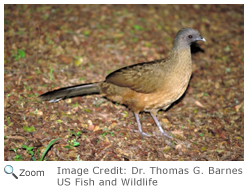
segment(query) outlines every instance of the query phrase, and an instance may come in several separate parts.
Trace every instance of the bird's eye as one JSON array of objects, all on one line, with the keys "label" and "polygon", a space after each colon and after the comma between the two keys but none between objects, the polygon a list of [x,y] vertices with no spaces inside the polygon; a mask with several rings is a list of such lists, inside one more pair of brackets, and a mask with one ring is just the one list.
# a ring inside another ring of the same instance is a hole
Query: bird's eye
[{"label": "bird's eye", "polygon": [[190,39],[194,37],[191,35],[189,35],[188,38],[190,38]]}]

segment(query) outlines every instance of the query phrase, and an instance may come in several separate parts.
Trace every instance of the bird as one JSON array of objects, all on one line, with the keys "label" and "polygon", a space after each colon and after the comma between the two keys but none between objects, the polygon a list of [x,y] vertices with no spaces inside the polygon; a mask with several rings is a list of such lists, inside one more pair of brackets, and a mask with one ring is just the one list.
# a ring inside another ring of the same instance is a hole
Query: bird
[{"label": "bird", "polygon": [[147,62],[139,63],[121,68],[109,74],[104,81],[83,84],[61,88],[53,91],[49,91],[39,96],[42,101],[49,101],[50,103],[54,103],[64,99],[87,95],[100,94],[109,100],[117,103],[126,105],[134,114],[141,137],[150,135],[144,132],[143,132],[139,116],[139,112],[149,112],[163,136],[167,138],[172,139],[170,132],[166,133],[161,126],[157,118],[157,114],[159,110],[166,110],[170,105],[181,97],[185,92],[188,86],[192,73],[192,62],[190,46],[197,41],[202,41],[206,42],[205,38],[202,37],[198,31],[192,28],[183,28],[178,31],[174,40],[172,49],[168,57],[164,59]]}]

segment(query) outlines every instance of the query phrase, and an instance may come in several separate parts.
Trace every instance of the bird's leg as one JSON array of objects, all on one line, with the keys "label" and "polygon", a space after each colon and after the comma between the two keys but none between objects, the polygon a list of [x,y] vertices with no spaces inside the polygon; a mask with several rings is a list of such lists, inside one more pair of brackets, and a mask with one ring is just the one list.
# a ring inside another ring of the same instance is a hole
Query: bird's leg
[{"label": "bird's leg", "polygon": [[135,117],[138,125],[138,128],[142,138],[143,138],[144,134],[146,136],[151,136],[147,134],[142,131],[142,128],[141,123],[139,118],[139,114],[134,112]]},{"label": "bird's leg", "polygon": [[164,131],[159,122],[157,118],[154,114],[150,112],[151,115],[159,129],[164,136],[168,138],[174,138],[170,136],[170,132],[166,133]]}]

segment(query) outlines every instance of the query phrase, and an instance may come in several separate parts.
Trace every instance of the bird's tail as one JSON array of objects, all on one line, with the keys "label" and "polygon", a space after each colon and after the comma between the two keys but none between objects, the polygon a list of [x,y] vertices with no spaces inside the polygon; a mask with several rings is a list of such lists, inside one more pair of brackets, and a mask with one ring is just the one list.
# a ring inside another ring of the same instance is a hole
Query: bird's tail
[{"label": "bird's tail", "polygon": [[100,90],[99,83],[92,83],[90,84],[84,84],[73,86],[62,88],[61,88],[57,90],[47,92],[41,95],[40,96],[41,100],[45,101],[49,101],[50,103],[55,102],[57,102],[63,99],[70,98],[78,96],[88,95],[93,94],[100,94]]}]

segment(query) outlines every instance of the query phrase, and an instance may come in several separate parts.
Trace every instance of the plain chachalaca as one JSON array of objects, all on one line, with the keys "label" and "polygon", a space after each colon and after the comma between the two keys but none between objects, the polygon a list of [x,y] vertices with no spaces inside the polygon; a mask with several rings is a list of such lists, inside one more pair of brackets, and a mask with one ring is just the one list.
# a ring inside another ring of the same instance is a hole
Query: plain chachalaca
[{"label": "plain chachalaca", "polygon": [[177,34],[174,41],[172,50],[167,59],[164,59],[150,62],[140,63],[119,69],[111,73],[107,76],[105,81],[62,88],[57,90],[46,92],[40,96],[41,100],[52,102],[56,102],[63,99],[92,94],[101,94],[110,100],[118,103],[127,105],[134,113],[141,135],[150,136],[143,132],[142,129],[139,117],[139,112],[144,111],[150,113],[156,124],[161,132],[165,137],[172,138],[169,134],[165,133],[156,117],[158,110],[162,109],[166,110],[169,106],[183,95],[188,85],[192,72],[192,62],[190,48],[191,44],[196,41],[206,41],[199,33],[197,30],[190,28],[182,28]]}]

